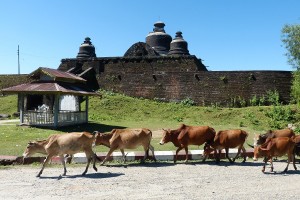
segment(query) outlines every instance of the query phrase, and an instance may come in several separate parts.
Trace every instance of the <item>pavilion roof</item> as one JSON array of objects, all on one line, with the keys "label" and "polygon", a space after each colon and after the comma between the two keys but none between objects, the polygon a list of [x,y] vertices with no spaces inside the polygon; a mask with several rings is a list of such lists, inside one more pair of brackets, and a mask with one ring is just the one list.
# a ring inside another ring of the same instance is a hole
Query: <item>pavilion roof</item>
[{"label": "pavilion roof", "polygon": [[86,80],[76,75],[71,73],[58,70],[49,68],[41,67],[29,74],[29,77],[33,79],[40,79],[41,81],[46,79],[47,80],[57,81],[75,83],[79,83],[77,82],[85,83],[86,81]]},{"label": "pavilion roof", "polygon": [[3,93],[13,93],[34,94],[62,94],[81,95],[98,95],[98,94],[84,85],[80,84],[74,84],[62,82],[33,82],[31,83],[27,83],[3,89],[2,90]]}]

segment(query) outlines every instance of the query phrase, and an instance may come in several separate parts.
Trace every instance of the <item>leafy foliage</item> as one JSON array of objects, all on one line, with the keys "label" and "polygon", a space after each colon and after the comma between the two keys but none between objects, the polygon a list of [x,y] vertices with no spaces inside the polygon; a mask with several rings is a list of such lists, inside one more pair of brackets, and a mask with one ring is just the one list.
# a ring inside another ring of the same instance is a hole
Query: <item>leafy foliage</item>
[{"label": "leafy foliage", "polygon": [[300,67],[300,25],[298,24],[294,24],[296,25],[285,25],[282,29],[282,42],[284,43],[285,47],[287,50],[286,56],[287,56],[289,64],[290,64],[296,68],[299,69]]},{"label": "leafy foliage", "polygon": [[300,105],[300,70],[298,70],[293,72],[293,78],[291,90],[291,93],[293,101],[299,105]]},{"label": "leafy foliage", "polygon": [[276,129],[281,129],[286,127],[287,126],[287,122],[292,123],[296,122],[297,118],[296,115],[296,111],[291,109],[289,106],[284,106],[280,105],[278,106],[272,106],[272,107],[269,112],[268,110],[266,113],[266,116],[269,117],[269,124],[271,128]]}]

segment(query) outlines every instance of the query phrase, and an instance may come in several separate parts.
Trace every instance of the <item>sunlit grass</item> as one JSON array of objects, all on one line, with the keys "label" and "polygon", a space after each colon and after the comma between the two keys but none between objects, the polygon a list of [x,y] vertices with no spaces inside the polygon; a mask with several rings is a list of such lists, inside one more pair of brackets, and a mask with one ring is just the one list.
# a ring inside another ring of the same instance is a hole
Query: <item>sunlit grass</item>
[{"label": "sunlit grass", "polygon": [[[92,132],[96,130],[102,132],[108,132],[115,128],[137,128],[141,127],[148,128],[154,131],[160,130],[163,128],[177,129],[182,123],[189,125],[208,125],[213,127],[216,131],[228,129],[243,129],[249,133],[249,137],[247,138],[247,142],[252,143],[254,134],[259,133],[263,133],[267,130],[272,129],[269,124],[270,119],[266,116],[266,112],[272,107],[262,106],[239,108],[203,107],[195,106],[189,106],[178,103],[165,103],[144,99],[135,98],[113,93],[103,93],[102,98],[98,97],[91,97],[89,105],[89,123],[84,125],[80,125],[60,128],[56,130],[13,125],[0,125],[0,155],[10,155],[21,156],[26,146],[29,141],[45,139],[50,135],[54,133],[61,133],[79,131],[87,131]],[[0,113],[11,114],[15,112],[17,108],[17,95],[0,97]],[[163,145],[158,145],[162,135],[154,135],[151,143],[154,147],[156,151],[169,150],[177,150],[172,143]],[[94,151],[101,152],[107,152],[109,148],[102,146],[97,146]],[[203,147],[191,146],[188,149],[200,149]],[[134,151],[144,151],[141,147]],[[299,109],[292,106],[293,109]]]}]

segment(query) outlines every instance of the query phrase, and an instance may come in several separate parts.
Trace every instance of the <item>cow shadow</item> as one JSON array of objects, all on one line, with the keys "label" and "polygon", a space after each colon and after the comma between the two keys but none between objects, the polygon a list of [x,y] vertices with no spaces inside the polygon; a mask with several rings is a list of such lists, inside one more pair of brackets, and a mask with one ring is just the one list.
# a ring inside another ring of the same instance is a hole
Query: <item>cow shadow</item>
[{"label": "cow shadow", "polygon": [[223,167],[238,166],[263,166],[263,164],[264,163],[260,162],[247,161],[243,163],[239,161],[235,161],[234,163],[231,163],[227,160],[222,160],[219,162],[218,163],[214,160],[207,160],[203,162],[202,159],[201,161],[195,162],[184,163],[182,164],[199,165],[211,165]]},{"label": "cow shadow", "polygon": [[126,174],[122,173],[112,173],[108,172],[110,173],[91,173],[84,175],[79,174],[77,175],[68,175],[64,176],[60,175],[58,177],[56,176],[50,176],[45,177],[43,176],[38,178],[41,179],[54,179],[59,180],[69,178],[67,179],[84,178],[96,179],[111,178],[121,176]]},{"label": "cow shadow", "polygon": [[283,171],[275,171],[271,172],[265,171],[264,174],[267,175],[278,175],[285,176],[289,175],[300,174],[300,171],[298,170],[289,169],[289,170],[285,172]]},{"label": "cow shadow", "polygon": [[119,168],[136,167],[152,167],[156,168],[161,167],[173,166],[177,164],[172,162],[142,162],[138,163],[136,162],[134,163],[127,163],[123,164],[125,163],[115,164],[106,164],[102,166],[105,167],[112,167]]}]

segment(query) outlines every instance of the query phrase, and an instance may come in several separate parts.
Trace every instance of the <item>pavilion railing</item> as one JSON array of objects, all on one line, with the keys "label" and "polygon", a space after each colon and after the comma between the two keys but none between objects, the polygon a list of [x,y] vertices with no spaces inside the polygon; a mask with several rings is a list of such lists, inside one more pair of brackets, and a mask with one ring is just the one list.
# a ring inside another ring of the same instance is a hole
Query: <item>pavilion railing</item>
[{"label": "pavilion railing", "polygon": [[[43,111],[39,111],[29,110],[24,112],[24,123],[29,124],[27,125],[42,126],[54,126],[54,114],[52,110]],[[58,120],[57,125],[60,126],[70,125],[75,124],[86,123],[86,112],[84,111],[72,111],[60,110],[58,114]]]}]

